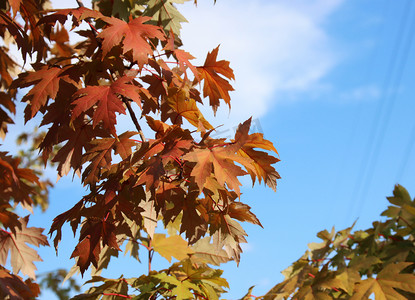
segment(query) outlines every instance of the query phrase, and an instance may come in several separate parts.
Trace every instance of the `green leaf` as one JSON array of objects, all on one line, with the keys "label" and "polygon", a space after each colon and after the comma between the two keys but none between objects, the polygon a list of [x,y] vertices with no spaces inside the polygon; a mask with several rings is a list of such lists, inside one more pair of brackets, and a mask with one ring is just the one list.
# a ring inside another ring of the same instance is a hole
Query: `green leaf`
[{"label": "green leaf", "polygon": [[198,290],[199,290],[197,286],[187,280],[180,281],[174,276],[165,276],[162,281],[172,285],[175,286],[171,291],[172,296],[176,296],[176,300],[182,300],[192,298],[194,298],[194,296],[192,292],[191,293],[191,289]]},{"label": "green leaf", "polygon": [[188,22],[184,16],[178,11],[174,4],[182,4],[188,0],[150,0],[146,1],[148,5],[143,15],[152,17],[152,21],[157,25],[163,27],[167,35],[171,30],[176,36],[180,36],[181,24],[183,22]]},{"label": "green leaf", "polygon": [[410,196],[407,190],[402,186],[398,184],[399,185],[396,185],[394,190],[393,192],[393,196],[391,197],[387,197],[388,201],[393,204],[398,206],[402,206],[405,204],[412,204],[412,201]]}]

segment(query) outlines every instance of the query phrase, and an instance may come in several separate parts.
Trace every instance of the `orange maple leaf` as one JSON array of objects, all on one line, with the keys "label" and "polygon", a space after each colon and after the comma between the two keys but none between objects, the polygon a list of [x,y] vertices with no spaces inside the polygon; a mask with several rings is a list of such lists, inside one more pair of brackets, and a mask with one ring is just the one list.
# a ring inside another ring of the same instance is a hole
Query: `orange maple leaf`
[{"label": "orange maple leaf", "polygon": [[196,164],[193,168],[191,174],[195,179],[200,191],[202,191],[206,184],[208,177],[213,173],[220,185],[224,186],[225,182],[229,188],[234,190],[239,196],[240,192],[239,186],[242,185],[237,178],[237,176],[242,176],[248,174],[238,166],[234,164],[234,160],[240,163],[243,161],[244,165],[249,163],[250,160],[237,155],[226,146],[224,147],[219,147],[203,149],[197,149],[183,156],[183,159],[191,162],[195,162]]},{"label": "orange maple leaf", "polygon": [[223,99],[228,105],[230,108],[230,97],[229,92],[234,90],[229,81],[225,79],[218,74],[220,74],[229,79],[235,79],[233,71],[230,67],[228,61],[223,60],[217,61],[217,57],[219,48],[219,46],[212,51],[208,53],[204,65],[201,67],[197,67],[200,73],[201,78],[204,79],[203,93],[204,97],[209,97],[210,103],[215,113],[220,103],[219,100]]},{"label": "orange maple leaf", "polygon": [[123,45],[123,54],[132,51],[133,58],[141,68],[148,60],[148,55],[153,53],[152,47],[147,40],[151,38],[156,38],[160,40],[164,40],[165,36],[160,28],[153,25],[143,24],[151,19],[150,17],[138,17],[129,21],[128,23],[119,19],[112,17],[103,17],[102,20],[110,25],[100,33],[99,32],[98,37],[103,39],[102,46],[104,56],[114,47],[122,43]]}]

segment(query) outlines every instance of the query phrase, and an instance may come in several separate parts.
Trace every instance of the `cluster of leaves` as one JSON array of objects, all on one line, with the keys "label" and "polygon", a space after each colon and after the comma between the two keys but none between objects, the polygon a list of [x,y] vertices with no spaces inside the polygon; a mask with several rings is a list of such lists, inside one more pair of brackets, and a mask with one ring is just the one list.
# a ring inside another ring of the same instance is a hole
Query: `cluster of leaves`
[{"label": "cluster of leaves", "polygon": [[39,284],[42,290],[48,289],[52,291],[57,296],[59,300],[66,300],[70,298],[71,293],[76,292],[81,292],[81,287],[74,278],[70,278],[65,282],[66,286],[63,286],[63,283],[67,275],[67,271],[63,269],[58,269],[51,272],[43,273],[38,275],[39,280]]},{"label": "cluster of leaves", "polygon": [[400,300],[415,299],[415,277],[414,273],[415,265],[415,200],[410,199],[409,192],[398,184],[393,191],[393,196],[387,198],[391,205],[382,214],[387,220],[374,222],[372,228],[351,233],[352,227],[336,232],[333,227],[331,233],[325,230],[318,233],[318,237],[324,241],[320,243],[311,243],[306,253],[283,272],[285,280],[274,287],[265,295],[259,298],[266,300],[277,299],[349,299],[353,300],[370,299],[373,294],[376,300],[385,299],[395,299]]},{"label": "cluster of leaves", "polygon": [[[47,10],[49,3],[43,0],[8,0],[0,10],[0,33],[3,39],[15,44],[20,51],[26,67],[31,58],[31,69],[21,73],[14,79],[17,63],[9,56],[7,47],[0,47],[0,69],[3,92],[0,92],[0,133],[4,136],[15,112],[15,103],[19,91],[24,94],[20,100],[25,103],[24,122],[40,120],[38,125],[45,130],[37,145],[44,165],[55,164],[59,178],[72,172],[79,175],[89,192],[71,208],[54,219],[50,231],[56,250],[62,237],[62,226],[69,222],[74,233],[80,231],[79,240],[71,256],[77,262],[68,276],[91,269],[92,283],[102,282],[74,299],[119,299],[123,298],[150,299],[218,299],[228,285],[221,271],[210,267],[233,260],[239,263],[242,243],[246,242],[246,234],[239,222],[261,223],[246,204],[241,201],[239,176],[250,175],[253,185],[257,179],[275,190],[279,176],[273,165],[278,161],[276,148],[259,133],[250,133],[250,119],[240,124],[232,140],[210,138],[214,129],[199,110],[205,98],[215,113],[223,101],[230,107],[231,81],[235,76],[227,61],[218,59],[219,46],[208,53],[204,65],[198,66],[191,64],[193,56],[181,48],[180,31],[182,22],[186,21],[175,6],[187,0],[94,0],[92,9],[85,8],[80,0],[76,9]],[[19,219],[11,209],[12,202],[28,207],[34,205],[34,199],[44,188],[33,170],[19,167],[19,159],[0,152],[1,184],[1,204],[0,221],[4,229],[0,237],[0,264],[4,267],[10,250],[13,273],[21,272],[34,279],[34,261],[40,260],[35,251],[25,244],[48,245],[41,229],[26,227],[28,218]],[[139,260],[139,250],[147,251],[149,274],[135,278],[106,279],[99,274],[121,250]],[[12,299],[30,299],[38,294],[38,286],[30,280],[25,282],[2,267],[0,281],[0,291]],[[171,261],[172,257],[178,260],[165,270],[154,271],[151,264],[154,252]],[[122,114],[128,114],[134,131],[118,132],[116,119]],[[158,224],[162,224],[168,235],[154,232]],[[70,45],[70,35],[77,35],[78,44]],[[72,26],[71,34],[65,28],[65,24]],[[143,125],[152,133],[144,135]]]}]

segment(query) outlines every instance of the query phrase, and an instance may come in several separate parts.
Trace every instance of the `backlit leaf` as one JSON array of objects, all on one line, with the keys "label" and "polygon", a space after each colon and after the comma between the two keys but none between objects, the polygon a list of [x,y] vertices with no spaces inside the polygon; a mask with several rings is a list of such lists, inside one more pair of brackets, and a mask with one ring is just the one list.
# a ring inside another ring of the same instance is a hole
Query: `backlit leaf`
[{"label": "backlit leaf", "polygon": [[38,247],[41,245],[45,246],[49,245],[46,236],[42,234],[43,230],[42,228],[32,227],[27,227],[28,217],[20,219],[21,228],[16,228],[16,234],[4,231],[0,231],[0,264],[5,265],[10,251],[11,263],[14,273],[22,272],[25,275],[27,275],[31,278],[35,279],[35,272],[36,268],[33,261],[42,261],[42,260],[35,250],[27,245],[28,244]]},{"label": "backlit leaf", "polygon": [[171,262],[171,258],[173,257],[180,261],[181,260],[187,258],[189,254],[193,253],[192,249],[188,247],[188,243],[182,239],[180,235],[176,235],[167,237],[165,234],[154,234],[154,236],[151,244],[155,251]]},{"label": "backlit leaf", "polygon": [[128,23],[113,17],[103,17],[102,20],[110,25],[97,35],[103,39],[102,48],[103,46],[103,55],[105,55],[114,47],[122,43],[124,54],[130,51],[132,51],[133,58],[139,66],[143,66],[148,60],[148,55],[153,54],[153,49],[148,40],[152,38],[164,39],[164,36],[158,27],[153,25],[145,24],[150,18],[148,17],[140,17],[130,20]]}]

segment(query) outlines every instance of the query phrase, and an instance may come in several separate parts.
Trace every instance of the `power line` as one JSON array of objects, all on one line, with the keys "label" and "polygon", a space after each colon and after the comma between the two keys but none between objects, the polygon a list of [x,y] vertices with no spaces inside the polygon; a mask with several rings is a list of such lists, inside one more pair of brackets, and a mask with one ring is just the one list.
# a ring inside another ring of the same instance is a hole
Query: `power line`
[{"label": "power line", "polygon": [[406,168],[409,158],[410,155],[412,151],[413,147],[415,143],[415,124],[414,122],[408,141],[399,169],[398,168],[397,178],[396,182],[400,182]]},{"label": "power line", "polygon": [[[406,44],[404,51],[404,55],[405,59],[402,60],[400,54],[404,38],[404,33],[408,27],[409,17],[412,7],[413,1],[407,1],[404,7],[403,16],[400,23],[397,37],[392,53],[392,57],[388,64],[386,76],[382,87],[381,99],[378,104],[370,132],[365,149],[367,155],[363,155],[354,190],[352,196],[352,204],[350,208],[353,212],[356,204],[360,202],[359,209],[359,213],[364,203],[364,200],[361,195],[366,195],[373,173],[373,167],[376,163],[378,155],[379,148],[374,147],[376,141],[377,141],[376,146],[382,145],[384,133],[386,127],[382,125],[383,131],[379,132],[380,137],[375,139],[379,130],[381,117],[385,104],[389,104],[387,108],[391,107],[389,95],[391,90],[391,84],[393,77],[393,75],[396,69],[399,59],[400,61],[399,66],[404,66],[409,51],[410,45]],[[388,123],[390,112],[387,109],[385,113],[387,122],[383,123]],[[402,70],[398,76],[398,83],[400,82],[402,75]],[[365,180],[361,180],[362,178],[359,174],[363,174]],[[365,184],[362,186],[363,181]]]},{"label": "power line", "polygon": [[374,172],[382,146],[384,139],[386,130],[387,130],[395,103],[397,99],[398,92],[407,63],[409,54],[412,46],[413,38],[413,33],[415,30],[415,19],[413,16],[410,28],[408,34],[410,36],[403,40],[405,43],[403,53],[400,57],[399,63],[396,69],[397,74],[396,75],[395,80],[392,84],[388,86],[388,90],[385,96],[387,106],[384,119],[380,124],[380,129],[378,138],[373,150],[372,160],[370,162],[366,179],[364,186],[363,192],[360,198],[361,200],[359,208],[359,214],[363,206],[367,193],[370,187]]}]

